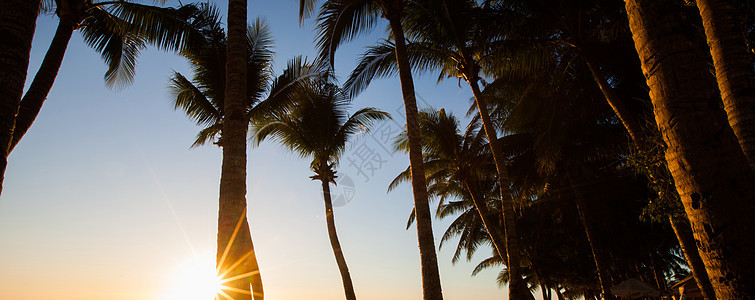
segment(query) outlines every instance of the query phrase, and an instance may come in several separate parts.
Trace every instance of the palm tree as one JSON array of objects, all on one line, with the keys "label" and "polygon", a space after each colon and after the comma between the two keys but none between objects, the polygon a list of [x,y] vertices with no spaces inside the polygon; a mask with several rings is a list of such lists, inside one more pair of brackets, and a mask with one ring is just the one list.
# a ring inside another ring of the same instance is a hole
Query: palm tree
[{"label": "palm tree", "polygon": [[4,41],[0,45],[0,195],[2,191],[2,185],[7,164],[7,159],[10,152],[10,146],[15,127],[19,103],[22,95],[30,56],[31,44],[35,29],[36,17],[40,8],[40,1],[17,0],[0,2],[0,34]]},{"label": "palm tree", "polygon": [[26,79],[26,69],[29,65],[29,57],[31,50],[31,41],[33,36],[40,4],[39,0],[33,1],[20,0],[16,1],[0,1],[0,23],[0,34],[4,40],[0,48],[0,195],[3,191],[3,181],[10,151],[10,144],[13,137],[13,132],[16,125],[16,115]]},{"label": "palm tree", "polygon": [[[459,122],[456,117],[442,109],[438,111],[424,110],[419,113],[419,122],[423,145],[424,159],[429,195],[440,198],[439,208],[446,206],[443,200],[453,197],[467,199],[478,213],[495,251],[501,257],[505,257],[506,249],[505,234],[498,225],[499,218],[496,214],[496,210],[489,208],[491,198],[488,183],[496,178],[490,177],[491,172],[489,147],[480,128],[479,120],[472,122],[463,133],[459,131]],[[389,191],[393,190],[399,183],[410,180],[411,169],[408,168],[394,179],[389,186]],[[396,139],[396,150],[408,152],[408,144],[406,132],[402,132]]]},{"label": "palm tree", "polygon": [[[205,38],[203,42],[194,44],[192,48],[184,50],[182,54],[191,62],[194,75],[193,81],[176,71],[170,79],[175,107],[184,111],[203,128],[199,133],[192,146],[213,142],[224,149],[230,146],[227,131],[223,126],[229,121],[228,108],[224,105],[226,97],[226,54],[227,40],[219,22],[217,11],[204,6],[205,15],[200,30]],[[253,119],[277,109],[284,109],[297,89],[307,80],[309,70],[297,68],[299,62],[293,61],[284,73],[273,81],[272,66],[272,41],[269,29],[266,24],[258,20],[247,29],[245,47],[249,50],[243,66],[248,75],[245,86],[249,93],[243,98],[241,120],[244,125],[242,132],[244,139],[244,157],[236,160],[239,165],[224,162],[225,168],[235,166],[234,170],[243,175],[246,169],[245,148],[247,127]],[[243,198],[245,191],[235,198],[228,199],[226,187],[220,200],[217,258],[217,270],[227,283],[228,291],[233,292],[235,300],[250,294],[250,277],[255,299],[261,299],[263,295],[261,278],[246,216],[246,202]],[[245,180],[236,183],[245,187]]]},{"label": "palm tree", "polygon": [[[154,44],[163,49],[176,50],[186,47],[194,37],[188,20],[195,10],[188,6],[183,9],[162,8],[123,1],[61,0],[57,1],[45,0],[43,1],[27,1],[21,6],[7,2],[2,3],[10,5],[4,12],[11,13],[5,20],[12,20],[12,24],[29,24],[31,16],[29,8],[33,7],[35,18],[39,11],[55,11],[60,19],[58,29],[38,71],[25,94],[16,96],[16,91],[3,93],[4,97],[17,97],[8,101],[7,116],[2,117],[7,128],[2,131],[8,135],[8,149],[1,150],[3,158],[0,174],[0,193],[7,157],[28,130],[39,113],[56,77],[73,31],[80,29],[86,43],[100,53],[109,67],[105,75],[106,83],[111,86],[129,84],[133,78],[136,57],[146,43]],[[15,42],[8,43],[22,47],[31,40],[33,33]],[[18,57],[7,61],[17,62],[14,68],[23,65],[28,66],[28,59]],[[9,83],[3,86],[14,87],[19,83]],[[9,78],[23,74],[24,81],[26,70]],[[5,136],[0,142],[5,146]],[[24,88],[22,79],[20,88]]]},{"label": "palm tree", "polygon": [[[230,251],[222,254],[218,250],[217,257],[217,266],[220,271],[229,267],[225,265],[225,258],[229,258],[229,261],[244,260],[243,267],[235,271],[231,265],[230,275],[241,276],[251,279],[253,296],[254,300],[262,300],[264,296],[260,274],[256,261],[251,236],[247,231],[249,227],[246,220],[246,138],[248,121],[245,117],[246,100],[253,91],[247,90],[248,79],[247,68],[248,57],[246,37],[247,21],[247,0],[228,0],[228,21],[226,56],[225,83],[223,109],[225,114],[222,128],[223,136],[223,156],[220,181],[218,230],[217,249],[230,249]],[[234,296],[233,299],[249,299],[245,294],[249,292],[249,284],[246,280],[237,280],[237,287],[242,295]],[[242,232],[244,237],[237,246],[234,246],[235,224],[238,222],[242,223]],[[243,259],[248,256],[248,260]]]},{"label": "palm tree", "polygon": [[675,1],[663,1],[627,0],[626,5],[630,27],[648,85],[658,127],[667,146],[666,155],[670,170],[693,230],[701,256],[714,287],[717,299],[736,299],[754,297],[755,263],[750,251],[755,246],[752,237],[755,195],[753,191],[755,177],[723,113],[719,108],[720,95],[716,89],[716,83],[707,69],[703,48],[690,38],[689,28],[682,16],[683,6]]},{"label": "palm tree", "polygon": [[[532,36],[538,40],[551,41],[555,50],[554,60],[578,60],[584,63],[607,102],[623,125],[639,155],[651,158],[657,151],[657,130],[642,127],[639,121],[643,119],[647,112],[630,99],[647,97],[624,87],[633,85],[630,81],[636,81],[639,63],[631,60],[614,60],[616,56],[631,55],[632,47],[627,41],[631,42],[622,1],[564,0],[556,2],[539,1],[519,2],[503,10],[525,11],[531,19],[537,20],[538,26],[518,26],[514,30],[530,32],[533,28],[541,34]],[[668,215],[668,220],[677,234],[677,238],[688,261],[697,283],[706,299],[715,299],[712,286],[703,265],[688,224],[684,216],[674,213]],[[658,164],[644,164],[642,171],[657,187],[657,191],[671,191],[667,193],[659,193],[659,198],[674,202],[679,202],[664,160],[662,156]],[[637,82],[633,86],[638,86],[643,83]]]},{"label": "palm tree", "polygon": [[[505,179],[507,178],[506,161],[502,154],[496,130],[491,120],[488,105],[482,94],[479,84],[480,80],[481,65],[490,65],[492,60],[501,59],[491,53],[496,46],[501,47],[503,41],[495,40],[498,32],[491,32],[487,22],[494,19],[484,14],[490,11],[481,9],[475,1],[467,0],[458,1],[414,1],[410,7],[406,22],[409,35],[418,41],[408,43],[409,57],[413,60],[415,68],[424,69],[441,69],[440,78],[449,77],[463,78],[471,87],[477,108],[497,170],[503,209],[503,217],[506,230],[506,254],[511,281],[509,287],[509,295],[514,299],[533,298],[520,278],[520,268],[517,264],[520,254],[515,224],[514,203]],[[392,53],[398,53],[398,47],[389,43],[384,43],[369,49],[364,55],[345,85],[356,92],[365,88],[374,77],[388,75],[399,65]]]},{"label": "palm tree", "polygon": [[[335,52],[341,44],[374,27],[378,18],[382,16],[388,20],[396,49],[395,53],[405,110],[410,149],[409,158],[412,171],[412,188],[417,225],[418,243],[420,254],[423,294],[425,300],[439,300],[443,299],[432,228],[432,220],[429,207],[422,157],[420,136],[417,116],[418,112],[412,74],[402,24],[402,19],[407,1],[403,0],[328,0],[323,3],[318,16],[319,39],[318,44],[322,58],[329,59],[332,67]],[[315,0],[300,0],[300,18],[309,17],[314,13]]]},{"label": "palm tree", "polygon": [[47,11],[54,11],[59,18],[58,27],[39,69],[20,103],[10,151],[14,149],[37,117],[58,73],[68,45],[74,31],[80,31],[86,43],[101,55],[108,67],[104,77],[107,85],[111,87],[122,87],[131,83],[135,74],[135,67],[137,56],[147,43],[155,45],[162,49],[177,51],[190,45],[192,40],[199,38],[191,26],[198,8],[190,4],[177,9],[152,6],[125,1],[59,0],[60,1],[44,0],[43,7]]},{"label": "palm tree", "polygon": [[697,0],[696,3],[699,9],[712,57],[719,89],[730,124],[753,170],[755,170],[755,72],[744,41],[737,27],[736,17],[740,12],[735,9],[734,1],[726,0]]},{"label": "palm tree", "polygon": [[312,159],[310,167],[315,174],[309,178],[321,181],[325,206],[327,229],[331,245],[342,279],[346,299],[352,300],[356,298],[351,278],[336,231],[333,208],[331,200],[330,183],[335,183],[336,175],[335,169],[348,141],[356,135],[369,131],[373,122],[390,118],[389,114],[373,108],[362,108],[349,117],[346,111],[349,99],[335,84],[321,80],[315,80],[307,91],[299,94],[295,108],[290,111],[262,118],[255,126],[256,143],[260,143],[267,138],[275,139],[301,157]]}]

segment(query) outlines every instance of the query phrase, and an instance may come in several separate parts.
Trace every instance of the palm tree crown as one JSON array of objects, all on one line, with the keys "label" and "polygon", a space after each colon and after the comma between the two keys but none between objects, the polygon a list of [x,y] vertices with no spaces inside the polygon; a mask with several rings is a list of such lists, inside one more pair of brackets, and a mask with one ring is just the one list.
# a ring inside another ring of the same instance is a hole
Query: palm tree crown
[{"label": "palm tree crown", "polygon": [[347,143],[353,136],[369,131],[373,122],[386,119],[390,117],[388,113],[372,108],[363,108],[349,116],[347,110],[349,103],[349,98],[336,85],[321,78],[321,83],[315,83],[299,92],[296,107],[288,111],[271,114],[255,123],[256,139],[257,144],[267,138],[273,138],[300,156],[312,159],[311,167],[320,177],[312,179],[325,179],[329,181],[334,179],[332,171],[328,170],[322,170],[321,166],[327,164],[328,168],[335,167],[344,151]]}]

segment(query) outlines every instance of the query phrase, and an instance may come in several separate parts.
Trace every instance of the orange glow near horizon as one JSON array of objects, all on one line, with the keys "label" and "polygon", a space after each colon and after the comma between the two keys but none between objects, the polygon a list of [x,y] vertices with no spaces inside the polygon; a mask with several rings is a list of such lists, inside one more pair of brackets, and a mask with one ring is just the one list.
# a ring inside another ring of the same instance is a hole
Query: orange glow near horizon
[{"label": "orange glow near horizon", "polygon": [[197,256],[183,263],[176,271],[171,278],[169,287],[161,299],[164,300],[176,300],[180,299],[203,300],[215,299],[222,289],[222,281],[215,271],[214,260],[209,254],[205,256]]}]

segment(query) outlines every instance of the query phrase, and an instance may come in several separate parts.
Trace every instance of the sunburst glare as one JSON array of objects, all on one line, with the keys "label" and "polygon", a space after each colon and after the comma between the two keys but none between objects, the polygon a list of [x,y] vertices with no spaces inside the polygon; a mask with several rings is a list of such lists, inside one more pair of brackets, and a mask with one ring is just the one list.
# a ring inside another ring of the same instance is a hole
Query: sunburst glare
[{"label": "sunburst glare", "polygon": [[170,281],[170,287],[161,299],[164,300],[210,300],[215,299],[221,289],[221,281],[216,272],[214,258],[208,255],[206,256],[197,256],[183,263],[176,271]]}]

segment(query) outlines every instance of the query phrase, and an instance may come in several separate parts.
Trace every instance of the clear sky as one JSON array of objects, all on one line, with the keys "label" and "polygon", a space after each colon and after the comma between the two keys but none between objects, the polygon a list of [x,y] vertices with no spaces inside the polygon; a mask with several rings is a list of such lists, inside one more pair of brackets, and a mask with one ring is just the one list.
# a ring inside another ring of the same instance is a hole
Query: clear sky
[{"label": "clear sky", "polygon": [[[0,299],[30,299],[167,300],[199,259],[211,267],[214,259],[221,150],[212,145],[189,149],[199,128],[168,103],[167,80],[172,69],[189,74],[186,62],[178,56],[149,49],[141,54],[134,84],[117,92],[105,87],[102,77],[106,69],[98,55],[84,44],[79,33],[74,33],[56,82],[36,122],[10,157],[0,204]],[[319,183],[310,181],[309,162],[298,158],[277,145],[270,143],[248,150],[248,191],[249,219],[268,300],[343,299],[343,288],[327,236]],[[351,143],[338,169],[341,178],[351,178],[353,191],[345,181],[333,193],[349,199],[334,210],[338,232],[359,299],[421,299],[420,269],[415,227],[404,229],[413,204],[408,184],[387,195],[388,182],[409,164],[405,154],[393,152],[387,135],[377,134],[361,136]],[[296,55],[314,56],[314,28],[312,19],[299,26],[296,0],[264,1],[249,0],[249,20],[262,16],[270,23],[276,42],[276,72],[280,73],[287,60]],[[497,270],[469,276],[475,265],[492,252],[485,247],[470,262],[450,263],[456,240],[452,240],[437,253],[445,299],[507,299],[506,290],[498,287],[495,281]],[[415,77],[418,96],[432,106],[463,116],[469,104],[470,90],[452,79],[437,85],[435,73]],[[378,81],[353,101],[354,109],[371,105],[392,113],[403,126],[402,103],[397,77]],[[41,16],[37,23],[27,84],[36,72],[57,25],[57,16]],[[387,35],[384,22],[378,26],[372,35],[346,45],[336,58],[338,74],[344,79],[364,47]],[[434,220],[436,245],[450,220]],[[399,127],[394,122],[379,123],[380,132],[395,132]],[[223,12],[227,3],[216,1]]]}]

